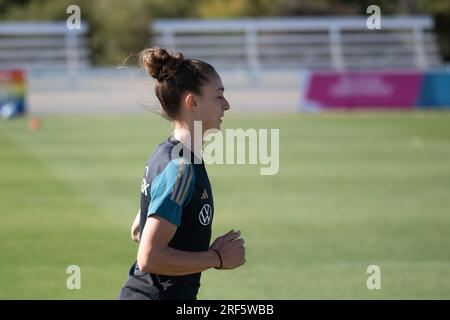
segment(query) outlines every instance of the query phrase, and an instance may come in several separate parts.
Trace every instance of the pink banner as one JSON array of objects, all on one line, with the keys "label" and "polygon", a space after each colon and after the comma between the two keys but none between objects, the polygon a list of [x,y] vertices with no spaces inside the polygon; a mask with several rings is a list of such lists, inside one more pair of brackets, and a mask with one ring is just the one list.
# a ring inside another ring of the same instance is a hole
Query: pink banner
[{"label": "pink banner", "polygon": [[343,108],[347,109],[364,108],[392,108],[411,109],[416,105],[420,90],[422,79],[422,73],[418,72],[356,72],[313,72],[308,76],[304,96],[304,109],[334,109]]}]

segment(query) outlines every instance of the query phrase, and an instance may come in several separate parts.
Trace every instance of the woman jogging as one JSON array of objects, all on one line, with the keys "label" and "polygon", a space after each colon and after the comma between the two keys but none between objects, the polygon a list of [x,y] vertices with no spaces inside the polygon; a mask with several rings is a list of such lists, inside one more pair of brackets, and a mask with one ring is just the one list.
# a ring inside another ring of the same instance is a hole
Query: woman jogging
[{"label": "woman jogging", "polygon": [[[218,238],[210,245],[211,235],[211,227],[214,214],[213,194],[204,163],[201,156],[201,141],[195,141],[193,137],[200,136],[202,141],[207,130],[219,130],[225,111],[229,109],[229,104],[223,95],[224,89],[220,76],[212,66],[200,60],[185,59],[181,53],[174,55],[162,48],[151,48],[140,52],[140,61],[147,72],[156,79],[155,92],[160,102],[162,115],[174,123],[174,133],[157,147],[147,163],[141,187],[140,210],[132,226],[132,239],[139,242],[137,260],[130,269],[128,278],[119,295],[119,299],[196,299],[200,283],[201,272],[211,268],[222,270],[236,268],[245,263],[245,254],[244,241],[240,236],[240,232],[233,230]],[[198,128],[201,123],[201,133],[193,132]]]}]

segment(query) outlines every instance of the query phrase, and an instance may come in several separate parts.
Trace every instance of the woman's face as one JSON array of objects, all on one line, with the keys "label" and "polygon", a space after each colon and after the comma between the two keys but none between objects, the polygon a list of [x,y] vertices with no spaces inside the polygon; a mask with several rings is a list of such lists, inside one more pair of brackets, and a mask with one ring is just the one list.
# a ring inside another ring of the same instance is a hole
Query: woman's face
[{"label": "woman's face", "polygon": [[202,122],[203,133],[208,130],[213,129],[220,130],[220,125],[222,122],[221,118],[224,116],[224,112],[230,108],[230,106],[228,102],[224,96],[224,87],[221,79],[219,75],[215,75],[211,77],[209,82],[202,87],[202,96],[197,96],[197,100],[196,102],[199,109],[199,117]]}]

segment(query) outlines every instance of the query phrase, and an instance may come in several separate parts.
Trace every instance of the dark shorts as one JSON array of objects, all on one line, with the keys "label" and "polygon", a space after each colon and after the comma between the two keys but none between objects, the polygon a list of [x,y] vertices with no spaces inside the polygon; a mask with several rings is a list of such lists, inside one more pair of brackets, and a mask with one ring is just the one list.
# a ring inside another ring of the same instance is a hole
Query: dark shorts
[{"label": "dark shorts", "polygon": [[143,277],[140,277],[129,275],[127,280],[121,290],[120,289],[118,300],[161,300],[161,292],[159,288],[155,285],[153,283],[149,274]]},{"label": "dark shorts", "polygon": [[135,269],[135,265],[133,265],[129,273],[128,278],[124,285],[120,290],[118,298],[120,300],[195,300],[198,292],[199,284],[188,283],[184,281],[165,281],[161,282],[159,277],[156,275],[145,273]]}]

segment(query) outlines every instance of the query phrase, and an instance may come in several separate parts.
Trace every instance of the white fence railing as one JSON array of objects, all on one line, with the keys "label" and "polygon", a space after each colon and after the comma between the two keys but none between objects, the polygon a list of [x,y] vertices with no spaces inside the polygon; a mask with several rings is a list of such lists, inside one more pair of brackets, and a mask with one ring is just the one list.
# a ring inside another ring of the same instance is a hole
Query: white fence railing
[{"label": "white fence railing", "polygon": [[436,67],[442,64],[434,33],[430,31],[433,27],[433,20],[428,16],[405,17],[386,17],[382,16],[380,30],[369,30],[366,26],[367,17],[311,17],[217,20],[180,20],[168,19],[156,20],[151,27],[153,33],[152,44],[166,47],[174,51],[182,51],[187,57],[202,59],[222,68],[243,69],[257,72],[263,69],[280,68],[331,69],[333,70],[394,68],[399,69],[423,69]]},{"label": "white fence railing", "polygon": [[35,70],[40,69],[59,69],[76,70],[90,66],[89,58],[90,52],[87,44],[86,35],[89,27],[85,24],[81,24],[81,29],[68,29],[65,22],[2,22],[0,25],[0,68],[22,68]]}]

